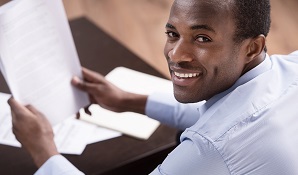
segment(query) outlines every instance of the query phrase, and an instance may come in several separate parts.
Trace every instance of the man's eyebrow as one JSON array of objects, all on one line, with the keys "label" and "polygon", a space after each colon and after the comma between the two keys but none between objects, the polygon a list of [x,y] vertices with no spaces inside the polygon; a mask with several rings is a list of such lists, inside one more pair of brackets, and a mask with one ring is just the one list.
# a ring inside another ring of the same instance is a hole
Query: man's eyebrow
[{"label": "man's eyebrow", "polygon": [[176,29],[174,26],[168,23],[166,24],[166,28]]},{"label": "man's eyebrow", "polygon": [[216,33],[214,29],[211,27],[207,25],[195,25],[190,27],[192,31],[193,30],[197,30],[202,29],[210,31],[214,33]]},{"label": "man's eyebrow", "polygon": [[[202,29],[210,31],[214,33],[215,33],[215,30],[209,26],[207,25],[193,25],[195,26],[191,26],[190,29],[193,30],[197,30]],[[168,23],[166,24],[166,28],[175,29],[176,29],[174,26]]]}]

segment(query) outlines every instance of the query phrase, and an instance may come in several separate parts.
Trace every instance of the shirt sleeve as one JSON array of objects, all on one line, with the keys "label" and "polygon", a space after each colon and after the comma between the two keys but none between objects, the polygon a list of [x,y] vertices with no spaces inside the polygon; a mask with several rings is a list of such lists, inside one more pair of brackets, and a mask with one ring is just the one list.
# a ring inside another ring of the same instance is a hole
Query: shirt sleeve
[{"label": "shirt sleeve", "polygon": [[179,175],[183,174],[192,175],[214,175],[218,174],[223,175],[230,175],[230,173],[225,162],[220,154],[214,146],[214,145],[207,140],[196,133],[190,133],[192,136],[191,140],[188,138],[182,141],[180,145],[175,148],[167,157],[162,164],[157,167],[150,175]]},{"label": "shirt sleeve", "polygon": [[61,155],[55,155],[48,159],[37,171],[34,175],[73,175],[83,175],[85,174],[81,172],[64,157]]},{"label": "shirt sleeve", "polygon": [[196,123],[200,116],[198,109],[203,103],[204,102],[185,104],[180,103],[175,99],[173,94],[159,93],[155,93],[150,95],[149,96],[146,105],[145,112],[147,116],[154,119],[159,121],[164,124],[183,130],[191,126]]}]

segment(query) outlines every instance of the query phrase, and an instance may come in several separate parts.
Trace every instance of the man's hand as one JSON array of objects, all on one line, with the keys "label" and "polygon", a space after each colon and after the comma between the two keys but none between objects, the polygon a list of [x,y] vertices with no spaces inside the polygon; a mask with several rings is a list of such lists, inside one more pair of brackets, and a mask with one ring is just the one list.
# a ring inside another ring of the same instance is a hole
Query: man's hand
[{"label": "man's hand", "polygon": [[24,106],[20,104],[12,98],[7,101],[11,108],[12,117],[13,133],[15,134],[16,138],[29,153],[33,159],[38,168],[47,160],[54,155],[59,154],[55,145],[54,140],[54,136],[52,128],[50,124],[46,118],[38,111],[32,106]]},{"label": "man's hand", "polygon": [[82,68],[84,80],[80,80],[77,76],[72,79],[72,84],[81,90],[87,92],[92,103],[97,104],[109,110],[116,112],[123,112],[128,111],[137,112],[143,114],[145,113],[145,108],[147,97],[146,95],[141,95],[127,92],[119,88],[110,82],[105,79],[102,75],[88,69]]}]

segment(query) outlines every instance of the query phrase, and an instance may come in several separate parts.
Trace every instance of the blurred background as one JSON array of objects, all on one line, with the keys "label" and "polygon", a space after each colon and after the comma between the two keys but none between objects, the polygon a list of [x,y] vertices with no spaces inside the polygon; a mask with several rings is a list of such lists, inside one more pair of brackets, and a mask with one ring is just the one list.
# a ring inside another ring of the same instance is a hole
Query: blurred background
[{"label": "blurred background", "polygon": [[[163,55],[163,48],[166,38],[164,27],[168,17],[171,5],[174,0],[63,0],[68,18],[70,20],[82,17],[86,17],[96,25],[113,37],[146,62],[155,68],[161,73],[167,77],[169,77],[168,70],[165,59]],[[268,54],[288,54],[298,49],[298,0],[271,0],[272,10],[272,19],[271,30],[267,39]],[[0,0],[0,5],[1,5],[10,0]]]}]

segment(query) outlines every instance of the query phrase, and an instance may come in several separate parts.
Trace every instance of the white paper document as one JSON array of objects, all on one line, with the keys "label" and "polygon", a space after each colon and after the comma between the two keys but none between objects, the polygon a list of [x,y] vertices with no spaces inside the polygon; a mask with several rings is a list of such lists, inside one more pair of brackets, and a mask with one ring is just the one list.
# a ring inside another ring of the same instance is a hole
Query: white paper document
[{"label": "white paper document", "polygon": [[56,145],[59,152],[65,154],[70,154],[81,155],[84,150],[86,146],[86,145],[97,142],[102,141],[113,138],[118,137],[122,135],[120,132],[117,132],[96,126],[96,125],[85,122],[78,120],[73,116],[60,123],[53,128],[55,136],[54,139]]},{"label": "white paper document", "polygon": [[17,142],[13,133],[12,132],[11,114],[9,105],[7,103],[8,99],[12,96],[11,95],[2,93],[0,93],[0,143],[7,145],[15,146],[19,147],[21,146],[19,142]]},{"label": "white paper document", "polygon": [[64,119],[79,111],[80,108],[89,104],[89,102],[87,94],[73,87],[70,82],[73,76],[82,77],[81,72],[81,67],[62,2],[61,0],[14,0],[5,5],[0,8],[0,69],[15,99],[25,105],[30,104],[34,106],[46,116],[52,125],[59,123]]},{"label": "white paper document", "polygon": [[[72,116],[53,127],[54,135],[54,140],[58,150],[60,153],[67,154],[80,155],[84,150],[87,144],[89,144],[109,139],[117,137],[123,135],[119,132],[118,132],[100,127],[94,124],[92,124],[76,119],[75,116]],[[0,93],[0,144],[2,144],[17,147],[21,147],[21,145],[16,139],[12,131],[11,113],[7,101],[11,95],[2,93]]]},{"label": "white paper document", "polygon": [[[159,122],[148,117],[147,116],[131,112],[118,113],[107,110],[103,108],[98,105],[92,105],[88,108],[92,114],[91,118],[89,115],[81,113],[80,119],[88,122],[97,124],[97,125],[118,131],[130,136],[141,139],[148,139],[154,132],[160,124]],[[135,93],[148,95],[154,92],[159,92],[172,93],[173,89],[171,81],[150,75],[133,70],[123,67],[118,67],[111,71],[106,77],[109,81],[116,85],[124,90]]]}]

